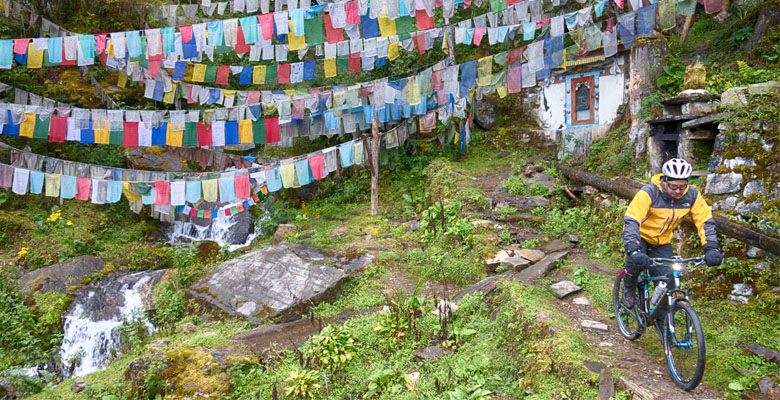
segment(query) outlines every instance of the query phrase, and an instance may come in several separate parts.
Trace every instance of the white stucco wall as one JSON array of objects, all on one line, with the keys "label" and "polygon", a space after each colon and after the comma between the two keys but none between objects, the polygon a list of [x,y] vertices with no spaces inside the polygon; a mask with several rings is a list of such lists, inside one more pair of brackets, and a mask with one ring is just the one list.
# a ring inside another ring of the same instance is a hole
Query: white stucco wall
[{"label": "white stucco wall", "polygon": [[[616,119],[619,106],[625,102],[625,84],[624,75],[618,71],[609,75],[601,75],[599,78],[599,87],[600,91],[599,100],[599,124],[610,124]],[[617,69],[617,66],[612,67]]]},{"label": "white stucco wall", "polygon": [[566,98],[565,82],[555,83],[551,79],[546,81],[541,92],[543,97],[539,102],[538,117],[544,129],[558,130],[566,128],[565,110]]}]

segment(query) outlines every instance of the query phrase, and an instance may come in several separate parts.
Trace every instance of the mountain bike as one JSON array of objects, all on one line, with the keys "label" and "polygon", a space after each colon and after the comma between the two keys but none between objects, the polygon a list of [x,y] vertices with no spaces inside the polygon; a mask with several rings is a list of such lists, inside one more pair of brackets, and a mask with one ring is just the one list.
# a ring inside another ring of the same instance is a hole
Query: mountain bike
[{"label": "mountain bike", "polygon": [[[620,332],[627,340],[637,340],[645,331],[649,322],[655,319],[658,308],[667,301],[669,305],[666,319],[655,325],[660,339],[663,344],[666,361],[673,380],[677,386],[687,391],[691,390],[698,386],[703,376],[706,359],[705,341],[700,319],[690,303],[688,291],[681,287],[681,272],[686,270],[686,266],[695,267],[704,264],[704,257],[683,258],[676,256],[672,258],[651,258],[651,265],[641,273],[638,279],[636,303],[632,309],[628,309],[622,303],[623,281],[626,270],[622,270],[617,274],[613,289],[613,308]],[[667,282],[667,287],[671,279],[675,282],[674,289],[668,289],[656,306],[651,303],[651,294],[650,283],[658,284],[662,281]],[[649,276],[649,268],[662,265],[672,267],[672,274],[663,276]]]}]

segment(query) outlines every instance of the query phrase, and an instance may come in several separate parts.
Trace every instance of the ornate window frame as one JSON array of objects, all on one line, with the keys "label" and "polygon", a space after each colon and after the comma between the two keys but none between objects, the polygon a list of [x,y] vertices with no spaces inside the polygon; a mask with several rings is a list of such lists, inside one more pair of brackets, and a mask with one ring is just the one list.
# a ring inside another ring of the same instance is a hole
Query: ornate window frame
[{"label": "ornate window frame", "polygon": [[[598,125],[599,121],[598,113],[599,107],[599,70],[594,72],[580,73],[567,76],[565,85],[566,95],[566,122],[567,128],[581,127],[585,126]],[[576,92],[583,84],[588,85],[590,89],[589,100],[590,117],[586,119],[577,119],[577,112],[576,110],[577,104]]]}]

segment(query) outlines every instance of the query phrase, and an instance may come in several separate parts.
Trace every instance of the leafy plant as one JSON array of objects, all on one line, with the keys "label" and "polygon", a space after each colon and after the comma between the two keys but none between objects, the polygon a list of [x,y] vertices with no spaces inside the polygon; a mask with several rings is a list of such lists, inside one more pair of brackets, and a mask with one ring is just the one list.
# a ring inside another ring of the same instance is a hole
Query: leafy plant
[{"label": "leafy plant", "polygon": [[157,326],[170,331],[180,319],[186,308],[184,299],[185,295],[184,289],[176,289],[170,281],[164,281],[158,285],[155,289],[154,297],[155,309],[154,319]]},{"label": "leafy plant", "polygon": [[288,396],[294,396],[298,398],[314,398],[316,393],[320,389],[321,384],[317,382],[318,376],[317,371],[304,369],[296,369],[291,372],[285,380],[286,384],[285,393]]},{"label": "leafy plant", "polygon": [[389,368],[375,370],[369,377],[368,389],[363,398],[370,398],[384,391],[391,390],[398,390],[401,386],[401,377],[399,373]]},{"label": "leafy plant", "polygon": [[583,286],[589,282],[591,278],[590,273],[587,268],[582,266],[578,266],[573,272],[572,281],[575,285],[579,286]]},{"label": "leafy plant", "polygon": [[499,218],[506,218],[509,216],[516,214],[518,211],[517,209],[509,205],[502,205],[498,207],[495,207],[493,210],[494,215]]},{"label": "leafy plant", "polygon": [[356,352],[355,348],[357,336],[347,326],[329,325],[318,334],[312,337],[310,341],[310,347],[307,353],[315,356],[323,365],[335,368],[342,366],[352,359]]},{"label": "leafy plant", "polygon": [[521,248],[526,249],[530,248],[534,248],[540,246],[541,242],[538,238],[532,238],[522,241],[520,244]]},{"label": "leafy plant", "polygon": [[658,87],[671,92],[675,91],[682,85],[685,75],[685,68],[678,65],[666,65],[662,67],[664,73],[655,81]]},{"label": "leafy plant", "polygon": [[516,195],[523,195],[525,192],[525,184],[523,179],[517,176],[511,176],[501,183],[501,187],[506,188],[509,193]]},{"label": "leafy plant", "polygon": [[546,196],[548,193],[548,189],[544,184],[540,183],[536,183],[529,187],[528,187],[526,191],[525,191],[527,195],[534,196]]}]

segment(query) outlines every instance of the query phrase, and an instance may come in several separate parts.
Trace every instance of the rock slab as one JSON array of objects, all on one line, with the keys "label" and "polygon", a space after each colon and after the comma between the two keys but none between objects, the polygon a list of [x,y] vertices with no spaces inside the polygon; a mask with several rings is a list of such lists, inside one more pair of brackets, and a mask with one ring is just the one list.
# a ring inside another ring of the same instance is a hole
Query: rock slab
[{"label": "rock slab", "polygon": [[609,329],[607,325],[603,323],[597,321],[587,320],[583,320],[581,323],[581,327],[592,330],[604,332],[608,332]]},{"label": "rock slab", "polygon": [[284,243],[279,245],[266,247],[220,264],[207,273],[206,276],[190,287],[189,293],[195,297],[215,306],[233,316],[242,316],[254,323],[259,323],[269,318],[282,316],[282,323],[296,319],[296,313],[300,313],[313,304],[326,300],[333,296],[347,277],[347,273],[342,270],[326,265],[326,261],[338,264],[338,259],[327,255],[317,248],[298,244]]},{"label": "rock slab", "polygon": [[538,278],[543,276],[553,269],[558,261],[562,259],[568,255],[569,251],[559,251],[548,255],[544,258],[536,263],[513,276],[513,279],[521,280],[526,282],[530,282]]},{"label": "rock slab", "polygon": [[295,321],[273,325],[264,325],[228,338],[232,341],[245,344],[249,350],[256,354],[260,354],[267,357],[275,356],[285,350],[296,348],[304,343],[312,336],[320,332],[321,326],[327,325],[326,321],[319,323],[306,319],[301,319]]},{"label": "rock slab", "polygon": [[43,268],[28,272],[21,276],[19,283],[20,290],[26,293],[31,293],[35,291],[45,292],[52,291],[65,292],[70,286],[81,286],[80,279],[90,276],[101,271],[106,266],[106,261],[98,257],[90,256],[82,256]]}]

